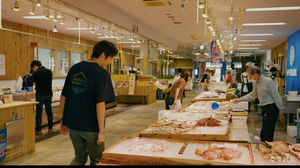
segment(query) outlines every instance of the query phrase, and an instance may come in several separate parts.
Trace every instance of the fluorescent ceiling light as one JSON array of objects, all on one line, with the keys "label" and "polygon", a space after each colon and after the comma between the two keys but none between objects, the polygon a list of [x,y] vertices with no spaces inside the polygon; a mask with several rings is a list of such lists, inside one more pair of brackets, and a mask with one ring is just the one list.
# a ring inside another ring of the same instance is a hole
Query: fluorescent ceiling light
[{"label": "fluorescent ceiling light", "polygon": [[[45,19],[45,16],[24,16],[21,18],[30,19]],[[57,18],[62,18],[62,16],[61,15],[57,15]],[[54,15],[51,15],[48,17],[53,18],[54,18]]]},{"label": "fluorescent ceiling light", "polygon": [[269,26],[282,25],[286,25],[287,23],[282,22],[279,22],[275,23],[243,23],[243,26]]},{"label": "fluorescent ceiling light", "polygon": [[256,49],[260,49],[258,48],[237,48],[242,50],[253,49],[253,50]]},{"label": "fluorescent ceiling light", "polygon": [[264,42],[268,40],[266,40],[240,40],[240,42]]},{"label": "fluorescent ceiling light", "polygon": [[276,7],[260,8],[247,8],[244,10],[248,12],[255,11],[273,11],[288,10],[299,10],[300,8],[300,6],[293,6],[289,7]]},{"label": "fluorescent ceiling light", "polygon": [[[104,38],[111,39],[116,38],[117,40],[118,37],[98,37],[99,38]],[[121,38],[123,37],[119,37],[120,38]],[[133,43],[132,41],[131,43]]]},{"label": "fluorescent ceiling light", "polygon": [[262,44],[238,44],[238,46],[262,46]]},{"label": "fluorescent ceiling light", "polygon": [[234,54],[238,54],[243,55],[241,54],[246,55],[252,55],[254,53],[236,53]]},{"label": "fluorescent ceiling light", "polygon": [[239,34],[242,36],[271,36],[275,34],[273,34]]},{"label": "fluorescent ceiling light", "polygon": [[140,47],[140,45],[133,45],[130,47]]},{"label": "fluorescent ceiling light", "polygon": [[136,43],[134,42],[115,42],[118,43]]},{"label": "fluorescent ceiling light", "polygon": [[[75,30],[79,30],[77,29],[84,30],[89,28],[83,27],[81,28],[66,28],[64,29]],[[91,27],[90,27],[89,29],[94,29]],[[96,28],[95,27],[95,29],[96,29]]]}]

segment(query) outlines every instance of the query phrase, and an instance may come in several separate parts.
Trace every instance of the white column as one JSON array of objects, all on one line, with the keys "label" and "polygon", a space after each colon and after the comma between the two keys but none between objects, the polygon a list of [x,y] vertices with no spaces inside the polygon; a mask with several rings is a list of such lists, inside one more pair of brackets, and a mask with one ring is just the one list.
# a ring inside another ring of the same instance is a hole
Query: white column
[{"label": "white column", "polygon": [[144,58],[145,57],[149,58],[149,40],[143,40],[140,44],[140,58]]}]

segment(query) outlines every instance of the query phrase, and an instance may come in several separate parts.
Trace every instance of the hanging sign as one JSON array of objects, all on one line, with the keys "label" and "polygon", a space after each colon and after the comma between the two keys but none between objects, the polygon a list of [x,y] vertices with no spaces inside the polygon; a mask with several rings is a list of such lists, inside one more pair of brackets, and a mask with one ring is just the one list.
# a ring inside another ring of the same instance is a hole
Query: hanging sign
[{"label": "hanging sign", "polygon": [[157,71],[160,71],[161,70],[160,65],[160,61],[158,59],[157,64]]},{"label": "hanging sign", "polygon": [[0,55],[0,75],[5,75],[5,55],[1,54]]},{"label": "hanging sign", "polygon": [[118,75],[112,74],[111,76],[111,80],[114,81],[129,81],[129,75]]},{"label": "hanging sign", "polygon": [[216,41],[212,41],[211,44],[211,65],[220,65],[221,61],[220,50],[217,44],[216,45]]}]

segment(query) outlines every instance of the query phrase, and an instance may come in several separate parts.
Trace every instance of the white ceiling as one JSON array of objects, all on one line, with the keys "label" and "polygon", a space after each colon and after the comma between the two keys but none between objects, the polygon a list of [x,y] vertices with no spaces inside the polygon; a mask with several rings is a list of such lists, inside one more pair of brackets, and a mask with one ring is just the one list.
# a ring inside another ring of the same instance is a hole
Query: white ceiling
[{"label": "white ceiling", "polygon": [[[199,24],[196,24],[197,16],[197,0],[159,0],[166,4],[165,6],[149,7],[141,0],[101,0],[111,4],[126,12],[134,18],[147,25],[158,33],[163,35],[176,41],[179,47],[183,47],[192,52],[199,51],[200,45],[209,43],[210,39],[209,29],[205,37],[205,24],[202,15],[203,9],[199,9]],[[300,29],[300,22],[297,20],[300,15],[300,10],[292,11],[279,11],[257,12],[243,12],[243,23],[287,22],[287,25],[275,26],[243,26],[242,33],[246,34],[271,33],[275,35],[271,36],[253,37],[255,36],[246,37],[242,36],[234,42],[234,51],[253,51],[251,50],[238,50],[238,44],[250,44],[238,40],[268,40],[265,42],[256,43],[261,45],[258,50],[270,50],[286,40],[288,36]],[[74,36],[78,36],[78,30],[68,30],[63,28],[73,27],[69,25],[79,26],[72,23],[74,17],[78,17],[78,12],[64,7],[51,0],[49,2],[51,16],[54,8],[69,14],[70,16],[66,15],[66,25],[61,25],[57,22],[50,21],[48,26],[46,19],[35,20],[23,19],[22,16],[28,16],[31,9],[31,1],[36,3],[36,0],[19,0],[20,7],[20,11],[16,12],[11,10],[14,0],[2,0],[2,19],[7,20],[40,28],[52,30],[55,24],[59,26],[58,32]],[[221,40],[228,35],[227,31],[229,22],[231,0],[207,0],[209,10],[213,19],[215,20],[215,26],[218,32],[218,35],[222,34]],[[244,8],[296,6],[300,6],[300,0],[243,0]],[[239,10],[242,0],[233,0],[233,30],[237,29],[241,23],[241,15],[239,15]],[[98,41],[97,34],[98,31],[96,26],[95,34],[90,33],[90,30],[81,30],[81,37],[87,39]],[[43,15],[43,7],[35,7],[35,14]],[[224,50],[229,50],[228,39],[226,37],[223,46]],[[182,12],[181,5],[184,2],[184,13]],[[85,18],[85,20],[93,21],[94,18]],[[172,22],[180,22],[183,24],[177,25]],[[129,34],[124,29],[122,34]],[[84,27],[86,27],[87,23],[82,23]],[[234,37],[239,36],[235,32]],[[173,15],[173,19],[168,17]],[[42,0],[42,4],[46,3]]]}]

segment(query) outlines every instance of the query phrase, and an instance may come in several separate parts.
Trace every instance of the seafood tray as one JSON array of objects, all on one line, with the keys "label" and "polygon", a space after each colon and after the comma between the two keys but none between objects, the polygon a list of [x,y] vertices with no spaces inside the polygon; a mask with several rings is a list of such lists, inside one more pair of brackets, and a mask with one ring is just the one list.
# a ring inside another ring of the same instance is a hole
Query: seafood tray
[{"label": "seafood tray", "polygon": [[243,112],[231,112],[231,116],[247,116],[248,114],[249,113],[245,111]]},{"label": "seafood tray", "polygon": [[252,144],[252,150],[256,165],[300,165],[300,143],[293,144],[289,142],[285,141],[275,141],[273,142],[265,142],[258,144]]},{"label": "seafood tray", "polygon": [[[130,137],[125,137],[102,153],[102,163],[105,164],[134,165],[254,165],[254,163],[252,148],[250,143],[236,142],[230,142],[198,141],[185,140],[152,138]],[[198,150],[202,150],[203,151],[200,155]]]},{"label": "seafood tray", "polygon": [[215,119],[219,121],[220,125],[218,126],[195,126],[199,120],[194,120],[172,119],[162,119],[149,126],[140,132],[139,133],[139,137],[163,138],[176,139],[199,140],[207,140],[224,141],[228,141],[229,139],[229,130],[230,126],[229,122],[229,118],[224,118],[226,119]]}]

